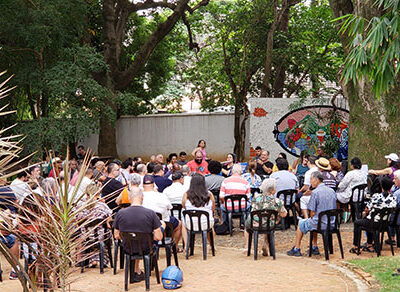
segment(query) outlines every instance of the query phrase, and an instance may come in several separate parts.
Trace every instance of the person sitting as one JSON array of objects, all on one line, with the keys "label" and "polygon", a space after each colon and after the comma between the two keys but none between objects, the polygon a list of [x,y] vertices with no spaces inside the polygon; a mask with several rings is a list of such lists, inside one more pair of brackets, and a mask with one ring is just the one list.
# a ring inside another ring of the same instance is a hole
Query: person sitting
[{"label": "person sitting", "polygon": [[185,187],[183,185],[184,181],[184,177],[182,173],[180,172],[176,172],[172,174],[172,183],[169,187],[165,188],[163,192],[169,200],[171,204],[181,204],[183,196],[186,191]]},{"label": "person sitting", "polygon": [[373,194],[371,198],[367,203],[365,213],[368,215],[364,218],[355,220],[354,223],[353,247],[348,251],[351,253],[360,254],[361,228],[363,227],[367,229],[367,245],[363,247],[363,251],[371,252],[375,252],[373,245],[374,236],[372,231],[374,223],[380,221],[379,215],[374,217],[374,222],[372,220],[372,214],[377,210],[385,208],[395,208],[397,204],[396,198],[393,194],[389,193],[394,181],[385,175],[381,180],[381,188],[382,192]]},{"label": "person sitting", "polygon": [[227,161],[223,163],[222,164],[222,175],[225,177],[227,177],[231,175],[231,171],[234,164],[237,163],[237,159],[235,154],[233,153],[229,153],[227,156]]},{"label": "person sitting", "polygon": [[184,177],[184,182],[183,184],[186,191],[188,190],[190,186],[191,177],[190,173],[191,175],[190,167],[188,165],[184,165],[181,170],[182,174]]},{"label": "person sitting", "polygon": [[346,173],[346,174],[338,186],[337,193],[337,198],[339,202],[344,204],[349,202],[352,194],[352,190],[355,186],[367,183],[367,173],[361,170],[362,162],[358,157],[354,157],[350,162],[350,171]]},{"label": "person sitting", "polygon": [[[156,241],[162,240],[163,237],[162,224],[155,212],[142,206],[143,198],[143,193],[138,187],[134,187],[129,191],[131,206],[121,210],[116,214],[113,226],[114,228],[114,235],[116,239],[122,240],[121,232],[140,232],[153,234],[153,240]],[[139,260],[135,261],[133,282],[139,282],[145,280],[145,275],[139,268]],[[122,241],[124,250],[129,251],[129,243]],[[147,242],[142,245],[147,248]]]},{"label": "person sitting", "polygon": [[22,204],[23,200],[27,196],[31,193],[31,189],[27,183],[28,179],[28,175],[25,171],[21,171],[17,174],[17,178],[14,179],[10,185],[11,190],[12,190],[15,195],[17,200],[18,200],[19,204]]},{"label": "person sitting", "polygon": [[177,163],[181,166],[183,166],[187,164],[187,160],[186,159],[187,155],[186,152],[182,151],[179,154],[179,160],[178,158]]},{"label": "person sitting", "polygon": [[257,163],[256,174],[260,176],[263,179],[267,177],[272,173],[273,163],[269,161],[269,151],[265,150],[264,149],[261,153],[260,158],[256,161]]},{"label": "person sitting", "polygon": [[254,195],[255,192],[259,191],[260,185],[261,187],[262,180],[260,176],[256,174],[257,163],[254,161],[250,161],[248,164],[248,172],[243,174],[242,173],[242,178],[246,180],[249,183],[252,195]]},{"label": "person sitting", "polygon": [[106,169],[105,164],[103,161],[99,160],[94,164],[93,179],[95,182],[100,181],[98,182],[103,182],[106,180],[107,176],[105,172]]},{"label": "person sitting", "polygon": [[3,210],[9,210],[14,214],[18,212],[18,202],[16,197],[14,193],[10,187],[6,186],[7,180],[7,179],[3,178],[0,178],[0,213],[2,209]]},{"label": "person sitting", "polygon": [[324,178],[323,182],[324,182],[325,185],[333,189],[334,190],[336,190],[337,186],[337,182],[335,177],[331,172],[331,168],[329,160],[323,157],[320,157],[315,163],[319,170],[322,174]]},{"label": "person sitting", "polygon": [[[194,174],[191,180],[189,189],[184,195],[182,201],[182,206],[184,210],[197,210],[206,211],[209,215],[210,228],[213,228],[214,224],[214,220],[213,213],[215,209],[215,204],[214,197],[207,189],[205,183],[205,178],[200,174]],[[198,225],[197,221],[193,220],[194,227],[190,226],[190,220],[187,216],[187,218],[183,218],[183,225],[182,229],[184,242],[187,242],[187,229],[191,230],[193,227],[193,230],[198,231]],[[201,216],[201,226],[202,230],[207,230],[207,220],[205,216]]]},{"label": "person sitting", "polygon": [[197,150],[195,153],[194,157],[195,159],[188,162],[187,165],[190,169],[191,174],[195,173],[199,173],[203,175],[205,175],[209,174],[208,168],[208,164],[206,160],[204,158],[203,160],[203,155],[201,150]]},{"label": "person sitting", "polygon": [[[303,150],[302,152],[301,150],[300,156],[293,164],[293,173],[295,174],[299,181],[300,177],[302,177],[304,178],[306,171],[310,170],[309,169],[308,164],[308,158],[309,156],[307,155],[305,150]],[[302,187],[302,186],[303,185],[299,186]]]},{"label": "person sitting", "polygon": [[[289,171],[289,165],[286,159],[282,158],[278,158],[276,162],[277,167],[278,171],[271,174],[270,178],[274,178],[276,181],[276,191],[277,195],[280,191],[287,190],[297,190],[299,186],[297,178],[293,173]],[[292,199],[294,202],[296,194],[293,194],[293,199]],[[289,201],[284,204],[290,204],[290,201]],[[283,196],[281,196],[280,199],[283,200]]]},{"label": "person sitting", "polygon": [[[227,211],[224,205],[225,196],[232,195],[246,195],[249,200],[251,193],[250,188],[250,184],[245,180],[241,177],[242,169],[240,164],[235,164],[232,169],[232,175],[224,180],[221,185],[219,197],[221,204],[220,208],[222,213],[223,221],[228,223],[227,218],[228,220]],[[236,201],[233,209],[237,210],[240,209]],[[249,210],[250,206],[248,205],[246,212]],[[244,206],[244,202],[241,202],[243,208]],[[241,226],[245,223],[241,222]],[[230,205],[227,206],[231,207]]]},{"label": "person sitting", "polygon": [[225,178],[221,175],[220,175],[222,168],[222,166],[220,162],[213,160],[212,159],[209,163],[208,168],[210,175],[205,176],[205,180],[206,186],[209,191],[217,190],[219,191],[222,183]]},{"label": "person sitting", "polygon": [[[287,210],[285,209],[283,201],[275,197],[277,185],[276,180],[272,178],[268,178],[263,181],[261,185],[261,193],[256,193],[253,198],[251,204],[251,211],[268,210],[277,210],[280,218],[283,218],[287,216]],[[247,245],[248,239],[248,233],[251,227],[251,219],[249,215],[245,222],[245,240]],[[267,250],[268,238],[265,234],[264,242],[262,247],[263,255],[267,257]],[[258,217],[254,217],[254,221],[259,225],[259,221]],[[279,223],[278,219],[275,223]]]},{"label": "person sitting", "polygon": [[93,169],[91,168],[87,168],[87,169],[84,176],[83,177],[78,187],[78,196],[80,196],[85,193],[87,186],[93,183],[92,179],[93,173]]},{"label": "person sitting", "polygon": [[[390,192],[391,192],[396,199],[397,204],[396,207],[399,208],[400,206],[400,170],[396,170],[394,173],[394,178],[393,180],[394,184],[392,187]],[[391,240],[392,244],[395,244],[394,238],[395,236],[395,229],[394,231],[392,227],[389,227],[390,238],[387,240],[385,240],[386,245],[387,244],[391,244],[390,243]],[[400,225],[400,215],[399,216],[396,223],[399,227]]]},{"label": "person sitting", "polygon": [[[286,160],[287,160],[287,155],[285,153],[281,152],[280,154],[279,152],[277,159],[274,161],[277,162],[277,160],[282,158]],[[275,164],[272,169],[273,172],[277,172],[279,170],[276,164]],[[291,172],[293,172],[293,170],[290,164],[288,164],[288,170]]]},{"label": "person sitting", "polygon": [[120,174],[116,179],[120,182],[125,185],[130,181],[130,177],[133,171],[133,162],[132,158],[127,158],[121,165]]},{"label": "person sitting", "polygon": [[115,201],[118,196],[123,189],[124,189],[124,185],[116,179],[120,174],[120,167],[115,163],[110,163],[107,167],[108,176],[107,177],[104,181],[103,183],[103,187],[101,192],[102,194],[102,198],[105,198],[105,200],[110,209],[115,213],[118,211],[118,206]]},{"label": "person sitting", "polygon": [[390,154],[385,156],[385,157],[387,160],[387,168],[380,170],[372,170],[374,169],[369,170],[369,174],[376,175],[388,175],[393,181],[394,177],[394,171],[400,169],[400,163],[398,155],[394,153],[392,153]]},{"label": "person sitting", "polygon": [[174,164],[176,164],[178,160],[177,158],[178,158],[177,154],[176,153],[173,153],[169,154],[169,155],[167,159],[167,163],[164,170],[165,172],[172,171],[174,166]]},{"label": "person sitting", "polygon": [[164,189],[172,184],[172,182],[168,177],[170,174],[170,172],[165,173],[163,165],[155,165],[153,173],[154,181],[157,187],[159,192],[163,192]]},{"label": "person sitting", "polygon": [[[13,216],[10,209],[5,209],[7,210],[0,209],[0,240],[10,251],[14,256],[14,260],[18,261],[19,257],[19,244],[18,240],[15,235],[6,230],[10,230],[10,228],[14,228],[13,223]],[[10,280],[14,280],[19,278],[15,270],[12,267],[9,277]],[[18,263],[16,262],[15,262],[16,265]]]},{"label": "person sitting", "polygon": [[154,177],[150,175],[145,175],[143,182],[143,197],[144,195],[142,206],[146,208],[150,209],[157,213],[161,214],[163,222],[171,222],[174,228],[173,232],[173,236],[176,244],[178,244],[181,238],[182,226],[181,222],[173,216],[170,216],[170,210],[172,209],[172,205],[166,195],[154,190]]},{"label": "person sitting", "polygon": [[139,174],[135,173],[133,173],[132,175],[131,173],[130,179],[128,182],[128,184],[119,195],[116,199],[116,204],[123,208],[130,206],[131,202],[129,200],[129,189],[133,187],[140,187],[141,182],[141,178]]},{"label": "person sitting", "polygon": [[343,169],[342,171],[342,166],[340,162],[337,158],[331,158],[330,157],[329,162],[331,166],[331,174],[334,176],[337,183],[338,184],[340,183],[344,176]]},{"label": "person sitting", "polygon": [[304,218],[308,218],[308,212],[307,208],[311,193],[311,174],[316,171],[318,171],[318,167],[315,164],[316,159],[317,161],[317,157],[313,155],[314,156],[309,156],[308,161],[308,166],[309,170],[305,173],[304,179],[304,183],[301,189],[299,190],[298,194],[298,198],[300,198],[300,207],[302,214]]},{"label": "person sitting", "polygon": [[[312,230],[316,230],[318,225],[319,218],[318,217],[321,212],[333,209],[336,209],[336,195],[335,191],[331,188],[327,187],[323,182],[324,178],[321,172],[315,170],[311,175],[310,181],[313,189],[311,193],[310,199],[308,203],[308,209],[311,211],[310,218],[304,219],[300,219],[296,233],[295,246],[290,250],[286,252],[290,256],[301,256],[301,252],[300,247],[303,236],[308,232]],[[317,242],[317,233],[314,233],[312,241],[312,254],[316,255],[320,254],[318,249]],[[323,216],[321,224],[321,229],[325,229],[327,224],[328,224],[326,216]],[[330,222],[331,224],[334,222]]]}]

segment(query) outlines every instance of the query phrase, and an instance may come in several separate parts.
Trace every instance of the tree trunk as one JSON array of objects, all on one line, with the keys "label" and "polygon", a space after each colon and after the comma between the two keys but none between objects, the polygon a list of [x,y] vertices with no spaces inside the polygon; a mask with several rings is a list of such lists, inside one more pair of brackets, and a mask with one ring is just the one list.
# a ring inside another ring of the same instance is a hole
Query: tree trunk
[{"label": "tree trunk", "polygon": [[[349,158],[356,156],[360,158],[363,163],[367,163],[370,168],[381,168],[386,167],[384,156],[392,152],[398,152],[399,148],[399,142],[398,133],[400,129],[400,123],[398,110],[400,103],[396,95],[398,96],[399,87],[394,88],[392,92],[387,94],[379,99],[373,94],[371,82],[366,79],[357,80],[355,86],[352,81],[347,84],[340,83],[345,96],[348,100],[350,109],[349,132]],[[373,5],[374,1],[354,0],[330,0],[330,5],[335,17],[339,17],[351,13],[369,19],[374,16],[379,16],[381,12]],[[345,50],[348,54],[350,40],[345,33],[340,35],[342,44]]]},{"label": "tree trunk", "polygon": [[100,120],[100,130],[99,134],[98,153],[99,156],[111,156],[117,158],[118,156],[116,145],[116,134],[115,121],[113,124],[113,122],[109,117],[105,115],[101,115]]}]

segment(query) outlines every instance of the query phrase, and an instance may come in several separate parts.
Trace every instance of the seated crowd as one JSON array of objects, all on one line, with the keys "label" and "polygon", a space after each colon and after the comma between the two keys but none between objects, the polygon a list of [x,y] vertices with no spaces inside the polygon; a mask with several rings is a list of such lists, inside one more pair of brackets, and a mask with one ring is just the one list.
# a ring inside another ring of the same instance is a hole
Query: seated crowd
[{"label": "seated crowd", "polygon": [[[163,154],[153,155],[146,164],[140,157],[129,158],[122,162],[118,160],[104,161],[94,158],[78,186],[78,174],[86,152],[83,146],[78,147],[78,157],[69,160],[68,173],[64,172],[66,168],[62,159],[58,157],[53,158],[48,172],[34,165],[26,171],[18,173],[16,178],[9,184],[4,180],[0,182],[0,212],[17,213],[19,204],[23,204],[25,198],[34,193],[44,196],[59,192],[54,180],[69,181],[69,193],[77,186],[77,196],[89,196],[95,192],[89,191],[94,185],[101,188],[101,199],[97,205],[83,215],[105,218],[110,225],[113,219],[114,238],[121,239],[121,232],[143,232],[152,233],[155,241],[161,240],[167,221],[173,224],[173,238],[178,247],[179,241],[187,242],[187,229],[194,228],[184,216],[181,220],[171,214],[172,204],[181,204],[183,210],[202,210],[208,213],[211,227],[219,221],[219,225],[228,223],[227,213],[245,206],[246,218],[240,222],[240,228],[244,230],[246,241],[250,231],[249,212],[257,210],[277,210],[280,218],[286,217],[289,211],[284,207],[292,203],[283,201],[283,197],[276,195],[281,191],[294,189],[293,199],[296,213],[292,215],[299,219],[294,246],[286,253],[291,256],[301,256],[300,245],[303,235],[317,228],[319,212],[340,208],[346,213],[350,213],[347,205],[352,199],[352,190],[355,186],[366,184],[368,173],[362,170],[362,163],[358,157],[351,158],[349,171],[335,158],[302,154],[293,165],[289,165],[286,155],[281,152],[274,163],[269,160],[269,152],[257,146],[255,157],[245,165],[238,163],[236,155],[230,152],[224,162],[208,159],[205,149],[207,143],[202,139],[192,153],[193,159],[188,161],[186,152],[170,153],[165,162]],[[361,226],[369,226],[373,223],[371,215],[376,209],[393,208],[400,204],[400,164],[398,156],[393,153],[386,156],[388,167],[382,170],[370,170],[369,175],[384,175],[376,192],[371,194],[371,198],[367,205],[367,217],[354,220],[354,246],[349,252],[360,254]],[[18,259],[19,245],[13,234],[1,234],[0,239]],[[234,204],[224,204],[226,198],[231,195],[245,195],[247,202],[241,201]],[[134,281],[140,281],[145,278],[136,261]],[[364,251],[372,251],[373,237],[369,231]],[[316,233],[312,241],[312,254],[319,254]],[[94,257],[89,264],[94,267],[99,260]],[[267,236],[263,244],[263,254],[266,254]],[[18,276],[12,270],[9,278],[14,279]],[[218,206],[221,213],[218,219],[215,211]],[[393,231],[388,241],[394,241]],[[207,222],[201,221],[201,227],[205,226]],[[330,224],[322,221],[322,225]]]}]

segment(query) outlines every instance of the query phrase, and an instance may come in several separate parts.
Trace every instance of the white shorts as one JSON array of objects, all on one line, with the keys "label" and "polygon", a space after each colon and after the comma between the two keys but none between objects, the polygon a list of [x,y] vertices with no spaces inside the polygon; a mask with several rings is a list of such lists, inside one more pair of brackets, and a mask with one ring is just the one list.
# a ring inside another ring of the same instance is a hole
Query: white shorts
[{"label": "white shorts", "polygon": [[308,209],[308,204],[310,200],[310,197],[312,196],[305,196],[303,195],[300,199],[300,207],[303,211],[304,210]]}]

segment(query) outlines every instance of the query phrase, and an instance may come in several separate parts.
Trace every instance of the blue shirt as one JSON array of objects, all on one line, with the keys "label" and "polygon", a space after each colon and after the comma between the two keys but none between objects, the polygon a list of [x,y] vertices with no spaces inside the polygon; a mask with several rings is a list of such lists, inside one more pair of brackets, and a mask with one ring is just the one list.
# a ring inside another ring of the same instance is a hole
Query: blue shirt
[{"label": "blue shirt", "polygon": [[[318,219],[319,213],[327,210],[336,209],[336,195],[335,191],[331,188],[327,187],[324,183],[320,183],[317,188],[312,191],[309,203],[308,204],[308,209],[316,213],[310,220],[310,225],[313,229],[317,229],[318,223]],[[321,225],[321,229],[326,229],[327,217],[323,216]],[[332,220],[331,223],[335,223]]]},{"label": "blue shirt", "polygon": [[9,209],[11,212],[16,213],[18,211],[14,204],[15,204],[16,198],[15,194],[14,193],[11,188],[4,186],[0,186],[0,209]]},{"label": "blue shirt", "polygon": [[[154,175],[153,178],[154,178],[154,182],[156,185],[158,189],[158,192],[162,193],[164,189],[172,184],[172,182],[169,178],[168,180],[168,176],[164,176]],[[170,174],[169,172],[168,175]]]}]

